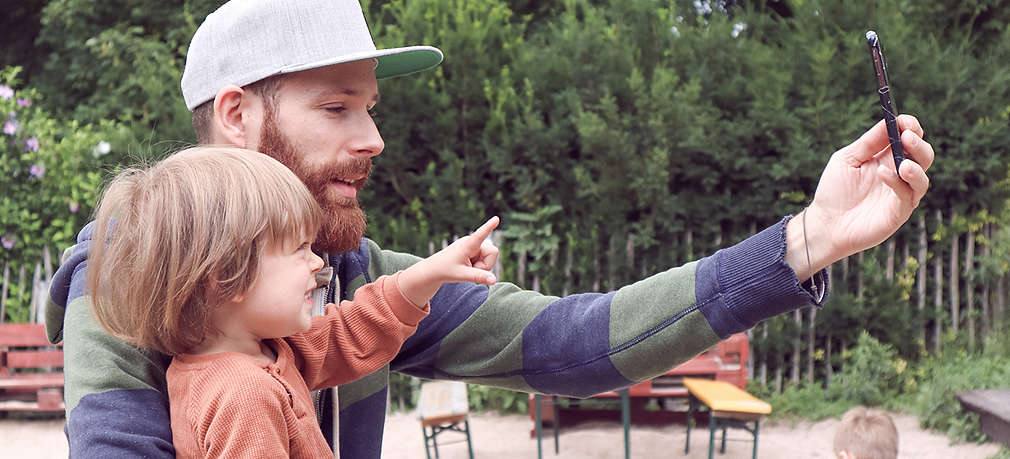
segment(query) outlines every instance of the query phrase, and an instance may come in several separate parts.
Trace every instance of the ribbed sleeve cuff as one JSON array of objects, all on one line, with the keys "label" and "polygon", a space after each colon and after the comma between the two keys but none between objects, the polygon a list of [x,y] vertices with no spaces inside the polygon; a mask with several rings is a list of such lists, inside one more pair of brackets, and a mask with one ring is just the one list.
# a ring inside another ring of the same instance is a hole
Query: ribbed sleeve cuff
[{"label": "ribbed sleeve cuff", "polygon": [[822,306],[827,296],[828,279],[824,270],[817,273],[807,282],[801,284],[792,269],[784,260],[786,249],[785,227],[791,217],[786,217],[778,223],[731,247],[719,251],[707,258],[700,260],[696,272],[695,292],[697,304],[715,333],[721,338],[752,328],[759,322],[785,312],[809,305]]},{"label": "ribbed sleeve cuff", "polygon": [[430,304],[426,303],[422,306],[418,306],[412,303],[403,293],[398,284],[398,278],[401,272],[397,272],[391,276],[381,276],[376,282],[380,283],[382,292],[395,316],[403,323],[412,326],[416,326],[421,320],[427,316],[430,310]]}]

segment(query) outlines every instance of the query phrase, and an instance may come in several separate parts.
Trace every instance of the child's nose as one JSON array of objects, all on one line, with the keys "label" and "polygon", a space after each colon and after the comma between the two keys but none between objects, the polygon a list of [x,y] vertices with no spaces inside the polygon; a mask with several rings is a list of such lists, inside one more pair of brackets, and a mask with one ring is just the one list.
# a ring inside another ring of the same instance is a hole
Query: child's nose
[{"label": "child's nose", "polygon": [[314,253],[311,253],[310,258],[310,266],[311,272],[315,273],[321,269],[324,265],[323,261],[319,256]]}]

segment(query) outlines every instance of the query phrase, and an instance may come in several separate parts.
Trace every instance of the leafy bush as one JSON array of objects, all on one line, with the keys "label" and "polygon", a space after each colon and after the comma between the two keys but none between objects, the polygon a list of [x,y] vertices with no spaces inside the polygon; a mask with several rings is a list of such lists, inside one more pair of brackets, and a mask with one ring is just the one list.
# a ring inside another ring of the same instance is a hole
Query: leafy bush
[{"label": "leafy bush", "polygon": [[897,352],[890,344],[881,343],[864,330],[860,335],[856,346],[848,352],[848,361],[840,377],[840,382],[837,386],[840,398],[859,405],[874,406],[882,405],[894,398],[907,383],[908,377],[906,361],[898,357]]},{"label": "leafy bush", "polygon": [[[0,138],[0,264],[16,266],[33,265],[41,260],[43,250],[59,251],[72,244],[78,231],[88,220],[103,180],[102,171],[110,162],[121,158],[120,152],[130,134],[114,122],[106,121],[93,125],[55,119],[36,103],[45,96],[30,88],[18,88],[18,67],[0,70],[0,113],[3,117]],[[10,320],[22,321],[27,319],[27,290],[23,284],[12,296],[7,310]]]},{"label": "leafy bush", "polygon": [[[469,407],[475,411],[497,411],[501,413],[515,413],[526,414],[529,408],[528,394],[504,389],[476,384],[468,384],[468,399]],[[403,374],[392,372],[389,378],[389,390],[391,402],[391,407],[395,410],[410,411],[416,408],[419,395],[420,379]]]},{"label": "leafy bush", "polygon": [[987,340],[985,351],[980,354],[971,354],[965,351],[950,352],[935,360],[928,361],[923,364],[925,375],[912,408],[919,418],[921,426],[945,432],[952,440],[969,441],[983,441],[986,437],[980,430],[978,416],[974,413],[965,413],[954,395],[961,391],[1005,387],[1010,378],[1010,358],[1004,351],[1007,341],[1006,337],[995,337]]},{"label": "leafy bush", "polygon": [[491,410],[503,413],[517,413],[524,414],[528,412],[529,405],[528,398],[528,394],[504,389],[481,385],[471,384],[468,388],[468,395],[470,407],[475,410],[480,411],[487,411]]},{"label": "leafy bush", "polygon": [[801,418],[816,421],[839,416],[856,404],[848,400],[840,399],[836,384],[830,389],[826,389],[818,384],[807,384],[799,386],[791,386],[785,389],[781,394],[777,394],[769,388],[763,388],[758,384],[752,381],[747,390],[759,398],[765,400],[774,407],[771,417],[775,419],[790,418]]},{"label": "leafy bush", "polygon": [[897,407],[898,395],[904,390],[915,389],[915,372],[910,370],[906,361],[900,358],[893,346],[880,342],[863,330],[858,339],[857,345],[842,355],[845,362],[844,369],[836,381],[826,388],[819,384],[809,384],[788,387],[780,394],[776,394],[769,388],[763,388],[753,381],[747,390],[774,405],[773,417],[800,417],[805,419],[816,420],[839,416],[854,405]]}]

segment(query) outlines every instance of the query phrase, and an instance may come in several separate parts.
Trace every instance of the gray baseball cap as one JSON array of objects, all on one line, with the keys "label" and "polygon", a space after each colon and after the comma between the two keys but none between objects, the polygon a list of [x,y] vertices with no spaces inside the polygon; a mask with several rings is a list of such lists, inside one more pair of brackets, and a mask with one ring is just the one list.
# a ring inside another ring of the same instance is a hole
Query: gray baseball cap
[{"label": "gray baseball cap", "polygon": [[209,15],[199,27],[191,40],[181,83],[184,99],[190,110],[214,98],[222,87],[231,84],[241,87],[274,75],[296,72],[365,59],[377,59],[375,74],[378,79],[404,75],[436,67],[442,60],[442,51],[430,46],[415,46],[377,50],[372,40],[358,0],[231,0]]}]

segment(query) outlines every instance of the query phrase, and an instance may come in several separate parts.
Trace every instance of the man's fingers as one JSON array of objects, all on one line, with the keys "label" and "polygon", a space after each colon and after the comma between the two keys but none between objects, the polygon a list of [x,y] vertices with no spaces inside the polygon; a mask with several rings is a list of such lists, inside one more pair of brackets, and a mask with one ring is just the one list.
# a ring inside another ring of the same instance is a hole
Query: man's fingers
[{"label": "man's fingers", "polygon": [[912,161],[903,161],[900,166],[899,170],[902,178],[909,188],[911,188],[912,194],[911,198],[913,206],[917,206],[929,187],[929,179],[923,168],[918,162]]},{"label": "man's fingers", "polygon": [[902,145],[907,157],[920,165],[923,171],[928,170],[934,160],[935,154],[931,144],[922,139],[920,135],[910,129],[903,132],[901,136]]},{"label": "man's fingers", "polygon": [[889,143],[885,124],[882,120],[877,123],[852,144],[845,148],[845,153],[846,163],[853,167],[858,167],[863,163],[870,160],[875,155],[886,147]]},{"label": "man's fingers", "polygon": [[900,133],[906,130],[910,130],[916,134],[920,138],[924,138],[924,130],[916,117],[906,114],[901,114],[896,119]]},{"label": "man's fingers", "polygon": [[[848,153],[852,166],[856,167],[869,160],[876,154],[890,145],[886,125],[884,120],[880,120],[871,128],[867,131],[855,142],[850,147]],[[918,136],[921,141],[923,130],[917,119],[913,116],[909,115],[899,115],[897,119],[899,131],[910,130]]]}]

